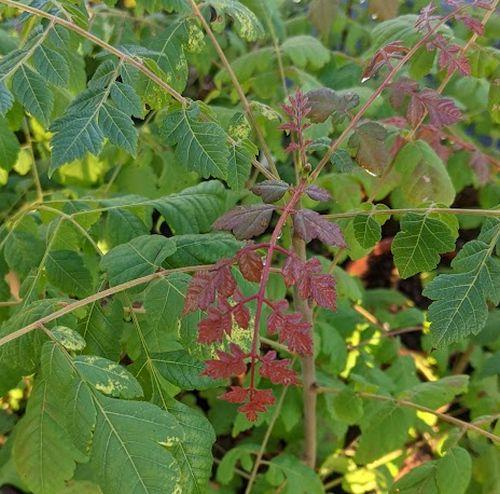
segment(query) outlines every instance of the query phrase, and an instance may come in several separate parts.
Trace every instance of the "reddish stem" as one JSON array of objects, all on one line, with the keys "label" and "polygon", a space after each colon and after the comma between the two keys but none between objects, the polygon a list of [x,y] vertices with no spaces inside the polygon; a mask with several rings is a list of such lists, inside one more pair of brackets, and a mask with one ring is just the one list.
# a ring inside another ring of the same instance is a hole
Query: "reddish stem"
[{"label": "reddish stem", "polygon": [[299,201],[306,186],[305,182],[301,181],[295,189],[290,200],[284,209],[274,229],[270,240],[265,262],[259,286],[259,290],[256,297],[257,303],[254,328],[251,351],[250,382],[250,397],[252,398],[255,387],[255,364],[258,356],[257,351],[259,340],[259,329],[263,306],[266,301],[265,295],[266,287],[269,278],[273,254],[275,250],[279,250],[277,243],[287,219]]}]

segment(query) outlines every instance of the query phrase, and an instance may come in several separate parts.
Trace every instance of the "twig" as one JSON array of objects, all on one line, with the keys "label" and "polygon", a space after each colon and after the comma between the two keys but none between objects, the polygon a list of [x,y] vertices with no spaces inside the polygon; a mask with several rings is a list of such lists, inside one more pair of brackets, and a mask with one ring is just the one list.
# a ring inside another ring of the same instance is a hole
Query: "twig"
[{"label": "twig", "polygon": [[189,0],[193,12],[200,21],[203,27],[216,51],[222,63],[230,76],[232,83],[245,110],[246,115],[254,131],[259,142],[268,164],[275,178],[280,177],[269,148],[253,114],[250,104],[238,79],[222,48],[218,42],[210,26],[204,17],[195,1],[196,0]]},{"label": "twig", "polygon": [[[359,391],[356,394],[360,397],[378,401],[391,402],[399,406],[413,409],[431,414],[443,421],[450,423],[464,429],[470,430],[488,438],[495,442],[500,443],[500,437],[493,433],[484,430],[472,423],[465,422],[450,415],[442,413],[427,407],[407,400],[394,398],[394,397]],[[339,393],[340,389],[325,387],[317,387],[317,393]]]},{"label": "twig", "polygon": [[[317,425],[316,414],[317,396],[315,388],[316,384],[316,378],[314,354],[310,355],[306,355],[301,358],[302,368],[303,393],[304,405],[304,460],[307,465],[314,469],[316,462],[316,447]],[[299,294],[295,286],[293,296],[295,309],[301,313],[305,321],[309,323],[312,333],[314,325],[313,316],[313,312],[307,300],[304,300]],[[298,235],[294,234],[292,240],[294,250],[300,259],[306,261],[306,249],[305,242]]]},{"label": "twig", "polygon": [[440,27],[451,19],[459,12],[467,6],[462,6],[455,10],[451,13],[439,20],[433,28],[415,44],[401,60],[394,66],[385,79],[372,94],[358,112],[354,115],[349,124],[337,139],[332,141],[329,148],[313,172],[310,177],[310,181],[314,182],[318,177],[322,170],[326,165],[333,154],[345,140],[366,112],[399,71],[415,54],[435,33]]},{"label": "twig", "polygon": [[[436,91],[441,94],[444,90],[455,73],[457,69],[453,68],[452,70],[447,72],[446,76],[444,78]],[[499,0],[495,0],[489,7],[482,19],[481,24],[484,27],[490,18],[496,10],[497,5]],[[406,140],[411,141],[414,137],[416,133],[424,121],[428,113],[427,109],[425,107],[423,114],[421,118],[406,138]],[[467,51],[474,43],[477,39],[479,35],[475,31],[465,45],[461,49],[457,56],[464,56]]]},{"label": "twig", "polygon": [[89,304],[126,290],[133,287],[147,283],[155,279],[163,277],[173,273],[182,273],[212,269],[213,265],[203,265],[201,266],[191,266],[158,271],[152,274],[137,278],[96,293],[90,296],[67,305],[61,309],[37,320],[32,323],[1,338],[0,339],[0,347],[36,329],[40,329],[40,326],[57,319],[65,315]]},{"label": "twig", "polygon": [[277,403],[270,422],[267,429],[256,457],[254,465],[247,485],[245,490],[245,494],[250,494],[258,472],[259,467],[262,462],[262,458],[264,454],[273,429],[277,419],[281,412],[285,397],[290,386],[286,386],[282,389],[280,397]]},{"label": "twig", "polygon": [[107,43],[88,31],[70,21],[66,20],[37,8],[32,6],[23,4],[14,0],[0,0],[0,2],[11,7],[51,20],[54,24],[58,24],[65,27],[70,30],[89,40],[125,62],[133,66],[148,77],[180,103],[185,106],[188,100],[144,65],[142,61],[131,56]]}]

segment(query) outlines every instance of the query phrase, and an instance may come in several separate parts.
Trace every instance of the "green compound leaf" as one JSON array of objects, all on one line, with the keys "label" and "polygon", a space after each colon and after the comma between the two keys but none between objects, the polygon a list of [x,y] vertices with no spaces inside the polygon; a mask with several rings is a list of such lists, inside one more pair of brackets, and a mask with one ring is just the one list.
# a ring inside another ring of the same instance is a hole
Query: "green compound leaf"
[{"label": "green compound leaf", "polygon": [[175,145],[175,155],[179,162],[188,169],[195,171],[205,178],[212,177],[225,179],[227,175],[229,155],[229,150],[226,133],[217,123],[201,120],[199,106],[194,105],[188,109],[177,109],[167,115],[163,125],[167,140],[170,145]]},{"label": "green compound leaf", "polygon": [[469,486],[471,476],[472,464],[471,458],[468,452],[462,448],[458,447],[454,447],[447,452],[441,459],[434,461],[429,461],[413,469],[394,484],[389,492],[392,494],[445,494],[449,493],[464,494]]},{"label": "green compound leaf", "polygon": [[423,294],[435,301],[429,306],[429,316],[433,346],[438,347],[460,340],[472,334],[478,334],[483,328],[488,317],[488,301],[498,304],[500,300],[500,261],[492,255],[500,235],[500,222],[496,220],[486,223],[479,238],[466,244],[452,262],[452,272],[448,274],[442,274],[436,277],[425,289]]},{"label": "green compound leaf", "polygon": [[119,245],[107,253],[101,260],[101,268],[107,272],[111,286],[117,285],[121,283],[153,273],[161,267],[161,263],[169,256],[175,252],[176,248],[172,240],[160,235],[143,235],[135,238],[126,244]]},{"label": "green compound leaf", "polygon": [[430,214],[420,215],[408,212],[401,221],[401,231],[395,236],[391,249],[394,256],[394,261],[401,277],[404,279],[420,272],[434,270],[440,261],[440,254],[453,251],[455,247],[455,241],[458,231],[452,232],[449,226],[438,218]]},{"label": "green compound leaf", "polygon": [[285,481],[285,488],[284,492],[288,494],[303,494],[306,492],[312,494],[320,494],[324,493],[324,489],[320,479],[316,473],[302,462],[296,457],[289,454],[282,454],[272,460],[268,471],[266,474],[267,479],[276,487]]}]

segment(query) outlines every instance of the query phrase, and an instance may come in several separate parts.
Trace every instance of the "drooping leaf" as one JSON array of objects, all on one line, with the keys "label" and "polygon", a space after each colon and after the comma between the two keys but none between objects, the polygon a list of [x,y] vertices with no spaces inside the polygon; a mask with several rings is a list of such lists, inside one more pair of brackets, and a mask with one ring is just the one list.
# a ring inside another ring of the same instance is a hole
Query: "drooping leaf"
[{"label": "drooping leaf", "polygon": [[440,260],[439,254],[453,251],[455,247],[455,240],[457,232],[453,232],[447,224],[430,214],[419,215],[412,213],[407,213],[401,221],[401,230],[395,237],[391,247],[394,257],[394,261],[401,277],[407,278],[417,273],[434,269]]},{"label": "drooping leaf", "polygon": [[123,493],[132,486],[137,493],[146,494],[154,492],[174,492],[179,489],[180,479],[179,467],[165,445],[171,448],[182,439],[182,430],[174,417],[151,403],[121,400],[99,396],[96,403],[97,417],[93,439],[89,465],[103,491],[112,494]]},{"label": "drooping leaf", "polygon": [[80,320],[77,329],[87,343],[85,353],[96,355],[115,361],[119,359],[121,350],[116,344],[116,340],[120,338],[122,334],[124,325],[123,318],[123,307],[119,300],[113,300],[112,302],[103,304],[101,301],[97,301],[87,306],[87,312],[84,318]]},{"label": "drooping leaf", "polygon": [[456,375],[452,376],[447,376],[436,381],[420,383],[410,388],[403,393],[408,400],[423,406],[429,407],[433,409],[437,409],[453,400],[457,395],[468,392],[469,376],[463,375]]},{"label": "drooping leaf", "polygon": [[413,413],[406,409],[401,408],[396,403],[389,402],[373,404],[369,411],[363,417],[361,425],[362,434],[356,454],[356,460],[363,464],[368,463],[381,456],[387,453],[403,446],[408,436],[408,430],[412,423],[413,419]]},{"label": "drooping leaf", "polygon": [[271,203],[279,201],[284,195],[288,190],[290,186],[285,182],[281,180],[264,180],[260,182],[252,187],[252,192],[261,197],[264,202]]},{"label": "drooping leaf", "polygon": [[222,216],[214,223],[213,228],[220,230],[228,230],[232,231],[237,239],[242,240],[252,238],[261,234],[266,230],[269,225],[275,206],[267,204],[259,204],[250,206],[238,206]]},{"label": "drooping leaf", "polygon": [[484,328],[488,315],[488,300],[498,305],[500,290],[500,263],[498,259],[492,256],[497,240],[500,235],[500,224],[492,220],[488,227],[487,223],[483,229],[484,236],[467,243],[452,261],[452,272],[448,274],[441,274],[425,287],[423,294],[433,300],[429,310],[429,316],[433,346],[438,347],[464,338],[472,334],[477,334]]},{"label": "drooping leaf", "polygon": [[171,452],[178,462],[181,472],[183,489],[194,494],[204,494],[205,490],[205,486],[211,474],[213,460],[211,451],[216,438],[214,430],[209,421],[199,412],[190,408],[184,404],[176,401],[169,408],[169,412],[178,420],[183,432],[183,440],[172,447]]},{"label": "drooping leaf", "polygon": [[172,341],[176,339],[179,320],[183,308],[185,295],[190,278],[187,274],[175,273],[167,277],[157,280],[149,285],[144,293],[144,300],[143,305],[146,312],[144,316],[143,334],[144,342],[147,346],[150,352],[163,352],[171,349]]},{"label": "drooping leaf", "polygon": [[16,429],[16,433],[13,454],[17,469],[23,482],[34,492],[45,494],[51,494],[62,490],[66,482],[72,478],[76,465],[76,461],[81,461],[85,458],[76,450],[68,436],[65,426],[64,413],[63,383],[69,378],[59,372],[59,367],[52,361],[60,357],[58,347],[47,342],[43,350],[43,375],[36,378],[34,387],[29,400],[26,413]]},{"label": "drooping leaf", "polygon": [[391,194],[398,207],[418,207],[422,204],[433,202],[449,206],[455,198],[455,191],[445,166],[441,160],[427,143],[422,140],[418,140],[407,144],[400,150],[395,159],[393,167],[401,179],[398,188]]},{"label": "drooping leaf", "polygon": [[177,351],[168,352],[157,354],[153,354],[151,358],[153,364],[161,376],[171,383],[183,390],[206,389],[220,385],[211,378],[201,375],[204,368],[204,364],[196,360],[184,350]]},{"label": "drooping leaf", "polygon": [[332,114],[333,120],[336,124],[340,123],[349,117],[349,112],[355,108],[359,103],[359,96],[351,92],[340,94],[329,88],[325,87],[308,91],[306,94],[308,105],[312,108],[307,117],[314,122],[324,122]]},{"label": "drooping leaf", "polygon": [[274,479],[273,483],[276,487],[280,485],[285,481],[285,487],[283,492],[287,494],[305,494],[305,492],[312,494],[322,494],[325,492],[319,476],[313,470],[302,463],[297,457],[284,453],[272,459],[270,467],[271,472],[266,473],[266,477]]},{"label": "drooping leaf", "polygon": [[385,128],[377,122],[370,121],[360,124],[349,139],[349,146],[356,149],[356,154],[355,158],[358,164],[374,175],[380,175],[389,163],[389,154],[388,147],[385,142],[387,136],[387,132]]},{"label": "drooping leaf", "polygon": [[8,110],[12,107],[14,100],[12,94],[8,91],[3,82],[0,82],[0,117],[4,117]]},{"label": "drooping leaf", "polygon": [[101,260],[101,266],[103,270],[107,272],[111,284],[115,285],[153,273],[161,267],[161,263],[170,255],[174,253],[176,249],[174,242],[171,239],[158,235],[145,236],[136,237],[126,244],[119,245],[107,253]]},{"label": "drooping leaf", "polygon": [[239,191],[243,189],[249,177],[251,168],[251,163],[258,151],[255,145],[248,139],[243,139],[241,142],[232,144],[230,146],[230,152],[229,156],[226,181],[231,188],[237,191]]},{"label": "drooping leaf", "polygon": [[337,224],[331,222],[324,218],[317,212],[307,209],[301,209],[293,216],[293,224],[295,232],[303,239],[308,242],[316,238],[329,245],[341,247],[345,247],[346,245],[341,231]]}]

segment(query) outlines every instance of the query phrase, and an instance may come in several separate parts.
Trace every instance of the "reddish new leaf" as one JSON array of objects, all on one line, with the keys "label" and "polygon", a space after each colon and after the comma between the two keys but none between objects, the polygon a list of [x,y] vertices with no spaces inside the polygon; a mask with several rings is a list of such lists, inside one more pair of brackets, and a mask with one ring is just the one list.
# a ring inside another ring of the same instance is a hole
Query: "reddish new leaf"
[{"label": "reddish new leaf", "polygon": [[287,316],[285,312],[288,308],[289,304],[286,300],[281,300],[273,305],[273,310],[267,321],[268,330],[270,334],[278,333],[282,330],[285,325]]},{"label": "reddish new leaf", "polygon": [[282,269],[282,274],[286,285],[289,286],[295,285],[300,278],[303,274],[305,270],[305,264],[296,254],[292,254],[287,257]]},{"label": "reddish new leaf", "polygon": [[321,306],[335,310],[336,306],[336,300],[335,281],[332,275],[321,273],[321,264],[317,258],[311,259],[305,263],[296,256],[290,256],[284,266],[282,270],[285,282],[289,286],[296,283],[299,295],[302,299],[311,299]]},{"label": "reddish new leaf", "polygon": [[219,261],[210,271],[200,271],[195,274],[190,281],[185,300],[183,313],[187,314],[198,309],[206,310],[215,300],[216,294],[219,293],[222,297],[227,298],[231,296],[236,288],[236,283],[231,272],[231,268],[227,261]]},{"label": "reddish new leaf", "polygon": [[356,154],[355,158],[358,164],[364,168],[373,175],[380,176],[388,164],[390,157],[385,141],[387,134],[386,128],[376,122],[368,121],[358,126],[352,135],[349,140],[349,146],[356,150]]},{"label": "reddish new leaf", "polygon": [[231,343],[230,346],[230,352],[217,351],[218,359],[208,360],[205,364],[205,369],[202,374],[209,376],[214,379],[227,378],[240,375],[246,373],[246,364],[244,360],[246,355],[237,344]]},{"label": "reddish new leaf", "polygon": [[233,310],[233,316],[235,320],[239,327],[243,329],[248,329],[250,320],[250,312],[248,308],[243,304],[238,304]]},{"label": "reddish new leaf", "polygon": [[264,202],[271,203],[279,201],[282,198],[289,188],[289,184],[281,180],[265,180],[260,182],[252,187],[252,192],[262,198]]},{"label": "reddish new leaf", "polygon": [[289,368],[291,361],[288,359],[276,360],[277,354],[273,351],[269,351],[267,354],[260,358],[261,364],[259,371],[261,376],[270,379],[272,383],[277,384],[289,385],[297,383],[297,377],[295,372]]},{"label": "reddish new leaf", "polygon": [[462,53],[460,46],[451,44],[446,44],[440,48],[438,62],[440,68],[447,71],[448,74],[452,74],[456,71],[466,76],[470,75],[471,71],[470,64],[467,58]]},{"label": "reddish new leaf", "polygon": [[219,396],[219,400],[220,399],[227,401],[231,403],[242,403],[246,401],[248,394],[249,390],[245,388],[238,386],[231,386],[231,390]]},{"label": "reddish new leaf", "polygon": [[362,76],[362,81],[369,79],[379,71],[384,65],[392,69],[391,59],[401,59],[408,52],[408,48],[403,45],[401,41],[393,41],[378,50],[375,54],[366,68]]},{"label": "reddish new leaf", "polygon": [[199,332],[198,337],[198,342],[206,344],[221,341],[225,333],[229,335],[231,334],[232,324],[231,312],[224,308],[216,307],[209,307],[208,310],[207,316],[198,323]]},{"label": "reddish new leaf", "polygon": [[415,24],[416,29],[420,31],[428,31],[432,29],[432,22],[439,20],[438,16],[433,15],[436,9],[432,2],[426,6],[422,8]]},{"label": "reddish new leaf", "polygon": [[326,244],[334,246],[342,247],[346,246],[344,238],[338,225],[329,221],[316,212],[308,209],[301,209],[293,216],[293,222],[294,230],[301,238],[307,242],[309,242],[313,239],[317,238]]},{"label": "reddish new leaf", "polygon": [[263,263],[260,255],[254,250],[248,248],[244,248],[238,253],[236,257],[240,271],[245,279],[249,281],[256,282],[260,282],[263,267]]},{"label": "reddish new leaf", "polygon": [[443,97],[438,93],[431,89],[424,89],[419,96],[420,99],[425,106],[428,112],[431,125],[433,125],[439,128],[445,126],[451,125],[459,121],[462,117],[461,112],[450,98]]},{"label": "reddish new leaf", "polygon": [[312,199],[319,202],[326,202],[330,200],[331,200],[331,196],[329,192],[326,190],[315,185],[310,185],[305,189],[305,193]]},{"label": "reddish new leaf", "polygon": [[310,289],[310,296],[319,306],[333,310],[336,310],[336,297],[335,280],[331,274],[315,274],[311,276]]},{"label": "reddish new leaf", "polygon": [[400,108],[403,104],[406,97],[418,91],[419,87],[417,82],[410,79],[406,77],[401,77],[396,81],[390,84],[389,88],[390,90],[390,94],[389,99],[394,108]]},{"label": "reddish new leaf", "polygon": [[246,404],[239,407],[238,411],[244,413],[249,421],[255,421],[257,418],[259,413],[265,412],[270,405],[274,404],[275,400],[271,389],[265,389],[261,390],[257,389],[249,390],[249,400]]},{"label": "reddish new leaf", "polygon": [[491,173],[490,166],[490,161],[486,155],[479,150],[475,150],[472,155],[471,159],[470,164],[475,173],[477,178],[480,185],[484,186],[489,181]]},{"label": "reddish new leaf", "polygon": [[291,352],[294,352],[300,355],[308,355],[312,354],[312,346],[311,325],[306,321],[304,321],[300,313],[292,313],[285,316],[284,324],[279,334],[281,342],[286,344]]},{"label": "reddish new leaf", "polygon": [[469,15],[461,15],[456,18],[461,21],[462,21],[463,24],[473,32],[479,36],[483,35],[484,31],[484,25],[477,19],[476,19]]},{"label": "reddish new leaf", "polygon": [[420,127],[418,134],[418,138],[423,140],[427,142],[441,159],[445,163],[447,162],[450,155],[451,151],[449,147],[443,144],[446,139],[445,134],[437,128],[433,126],[428,125],[424,125]]},{"label": "reddish new leaf", "polygon": [[213,224],[214,228],[220,230],[229,230],[233,232],[236,238],[242,240],[251,238],[260,235],[266,230],[269,225],[275,206],[263,204],[248,206],[239,206],[225,214]]}]

